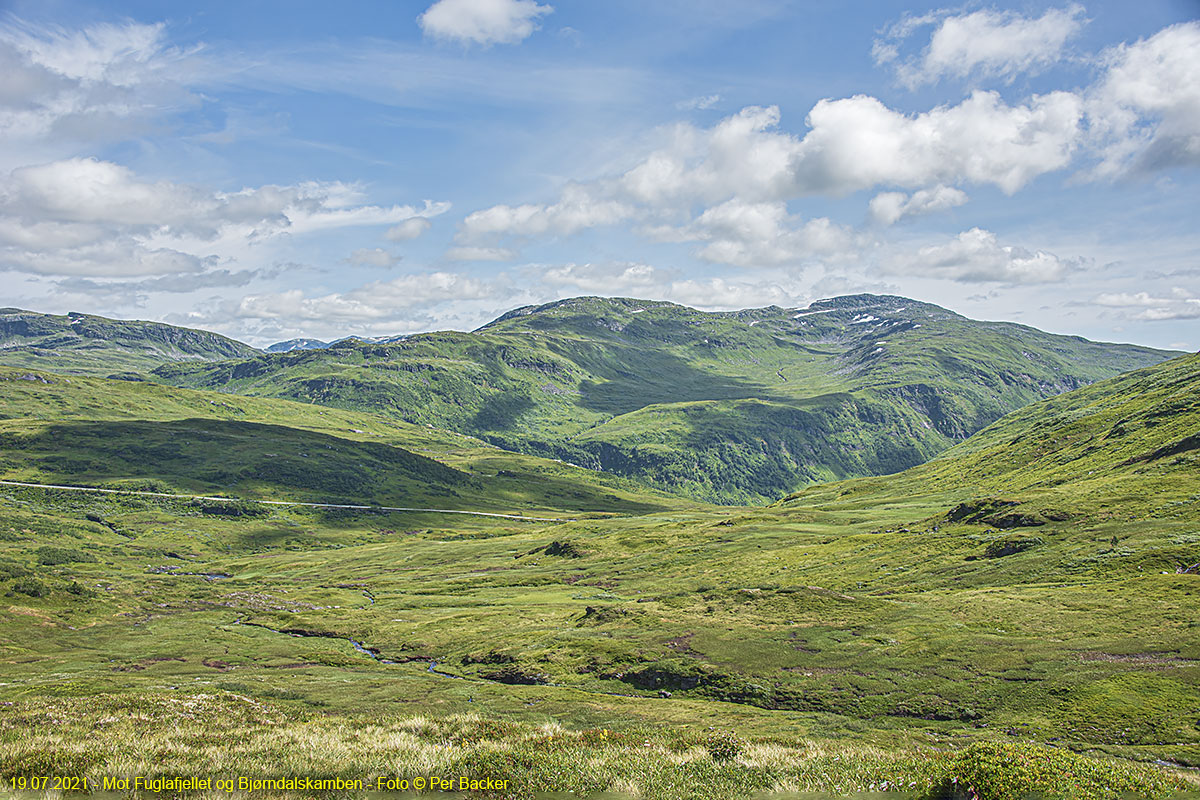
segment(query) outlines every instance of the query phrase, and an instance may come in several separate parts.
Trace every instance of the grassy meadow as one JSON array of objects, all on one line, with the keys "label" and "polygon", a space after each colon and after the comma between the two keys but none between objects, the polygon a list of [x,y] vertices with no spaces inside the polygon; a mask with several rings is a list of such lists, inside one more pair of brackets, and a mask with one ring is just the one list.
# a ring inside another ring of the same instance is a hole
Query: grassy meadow
[{"label": "grassy meadow", "polygon": [[[0,487],[0,771],[11,780],[43,769],[78,775],[425,776],[451,772],[515,782],[474,796],[528,796],[540,792],[672,798],[894,792],[914,797],[1166,797],[1195,785],[1200,759],[1200,574],[1200,473],[1196,440],[1200,358],[1181,358],[1031,406],[927,464],[896,475],[816,486],[762,509],[681,502],[567,465],[499,451],[475,440],[355,412],[85,377],[4,380],[4,479],[309,499],[332,492],[299,470],[224,475],[221,461],[269,465],[330,444],[376,503],[409,496],[433,504],[487,498],[487,509],[545,509],[558,523],[503,521],[438,514],[327,510]],[[172,437],[146,434],[150,422],[190,442],[232,424],[274,426],[214,442],[192,468],[164,456]],[[84,436],[73,423],[119,425]],[[144,466],[169,465],[152,481]]]}]

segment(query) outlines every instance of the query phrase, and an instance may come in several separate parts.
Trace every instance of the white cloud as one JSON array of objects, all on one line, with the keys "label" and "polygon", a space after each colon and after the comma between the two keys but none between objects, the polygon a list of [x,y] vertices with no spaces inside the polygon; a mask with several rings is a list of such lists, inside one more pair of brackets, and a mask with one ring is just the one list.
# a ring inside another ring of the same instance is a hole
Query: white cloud
[{"label": "white cloud", "polygon": [[1000,244],[995,233],[978,228],[971,228],[945,244],[921,247],[916,252],[894,256],[886,266],[892,273],[941,278],[964,282],[997,282],[1013,284],[1046,283],[1060,280],[1077,265],[1044,251],[1029,251],[1019,247]]},{"label": "white cloud", "polygon": [[[881,190],[870,203],[869,216],[879,226],[964,204],[968,186],[994,186],[1011,196],[1041,176],[1099,157],[1091,178],[1200,162],[1200,24],[1186,23],[1170,27],[1148,39],[1108,50],[1100,60],[1105,70],[1094,86],[1082,91],[1054,91],[1008,102],[996,91],[974,90],[961,102],[906,114],[869,95],[820,100],[810,109],[803,135],[781,129],[779,108],[749,106],[706,129],[681,122],[662,133],[663,143],[622,172],[590,181],[567,183],[556,202],[496,206],[474,212],[463,221],[456,240],[459,245],[498,248],[509,238],[567,236],[584,229],[633,221],[640,232],[660,241],[706,241],[699,253],[704,259],[748,266],[780,264],[808,253],[844,251],[845,230],[829,222],[791,219],[779,204],[810,195],[842,196],[865,190]],[[950,70],[1008,76],[1052,62],[1084,22],[1082,6],[1072,5],[1032,18],[1008,12],[937,13],[903,21],[876,52],[880,61],[899,58],[886,41],[901,41],[922,25],[937,25],[924,61],[934,78]],[[1018,259],[1001,272],[1012,275],[1027,267],[1032,275],[1054,274],[1050,261],[1025,264]]]},{"label": "white cloud", "polygon": [[748,107],[720,121],[711,129],[701,130],[685,124],[676,127],[669,145],[651,154],[617,180],[612,190],[640,203],[655,206],[687,207],[696,202],[715,203],[735,197],[751,202],[779,200],[796,194],[793,165],[802,144],[793,136],[776,130],[781,116],[777,107]]},{"label": "white cloud", "polygon": [[457,261],[505,261],[512,260],[517,257],[517,253],[510,249],[494,247],[462,246],[456,246],[448,249],[445,255],[447,259]]},{"label": "white cloud", "polygon": [[56,142],[93,142],[119,139],[147,128],[161,114],[198,104],[199,98],[187,87],[202,69],[198,49],[185,50],[167,45],[164,26],[134,23],[94,25],[77,30],[29,25],[10,17],[0,25],[0,96],[0,135],[6,142],[8,167],[15,152],[51,152]]},{"label": "white cloud", "polygon": [[216,256],[199,256],[173,249],[148,247],[124,236],[73,247],[58,248],[48,244],[37,249],[6,247],[0,247],[0,269],[10,269],[34,274],[68,276],[118,277],[197,273],[218,265],[221,260]]},{"label": "white cloud", "polygon": [[403,259],[402,257],[381,248],[363,248],[354,250],[346,260],[348,264],[359,266],[367,266],[384,268],[393,266]]},{"label": "white cloud", "polygon": [[419,237],[431,227],[430,221],[424,217],[413,217],[387,230],[384,237],[395,242],[412,240]]},{"label": "white cloud", "polygon": [[311,293],[300,289],[250,294],[235,300],[223,300],[205,305],[185,315],[176,315],[171,321],[183,324],[208,326],[235,332],[245,340],[264,342],[299,336],[333,339],[353,334],[363,336],[386,335],[425,330],[461,320],[471,328],[497,315],[497,305],[509,304],[515,294],[504,276],[483,280],[449,272],[438,271],[405,275],[388,280],[373,281],[346,291]]},{"label": "white cloud", "polygon": [[796,306],[809,299],[807,294],[797,286],[787,286],[773,281],[738,281],[716,277],[705,279],[691,279],[672,282],[663,296],[674,302],[706,310],[733,310],[773,305]]},{"label": "white cloud", "polygon": [[891,225],[905,217],[922,215],[963,205],[969,200],[967,194],[956,188],[939,185],[928,189],[919,190],[910,196],[901,192],[885,192],[877,195],[869,202],[869,214],[873,222],[882,225]]},{"label": "white cloud", "polygon": [[1094,301],[1097,305],[1111,307],[1152,307],[1169,305],[1172,301],[1171,299],[1154,297],[1144,291],[1135,293],[1106,293],[1097,296]]},{"label": "white cloud", "polygon": [[820,258],[838,259],[858,252],[863,242],[851,229],[834,223],[825,217],[805,221],[788,213],[784,203],[747,203],[737,198],[707,209],[688,225],[678,229],[659,229],[659,236],[673,241],[701,241],[706,243],[695,255],[706,261],[748,267],[793,264],[807,259]]},{"label": "white cloud", "polygon": [[944,77],[964,78],[972,74],[1011,81],[1017,74],[1036,71],[1061,59],[1067,41],[1079,32],[1085,22],[1082,5],[1073,4],[1065,8],[1047,10],[1041,17],[1030,18],[1013,11],[982,10],[950,16],[940,13],[905,19],[874,45],[875,61],[880,64],[898,61],[899,45],[919,27],[939,23],[919,57],[898,63],[896,69],[898,80],[911,87],[936,82]]},{"label": "white cloud", "polygon": [[1101,152],[1102,160],[1095,173],[1102,176],[1113,176],[1129,171],[1145,171],[1187,165],[1200,166],[1200,22],[1187,22],[1168,27],[1149,38],[1109,49],[1101,56],[1107,72],[1088,93],[1088,114],[1091,131]]},{"label": "white cloud", "polygon": [[1148,321],[1156,321],[1200,318],[1200,299],[1184,288],[1176,287],[1171,292],[1169,297],[1154,296],[1144,291],[1133,293],[1107,293],[1098,295],[1093,301],[1096,305],[1124,310],[1133,319]]},{"label": "white cloud", "polygon": [[888,108],[876,98],[861,95],[841,100],[820,100],[807,118],[811,130],[797,147],[790,169],[796,189],[805,193],[845,194],[883,184],[914,187],[963,182],[994,185],[1010,195],[1038,176],[1067,166],[1078,141],[1082,104],[1076,95],[1062,91],[1033,96],[1026,104],[1010,106],[995,92],[976,91],[957,106],[941,106],[911,117]]},{"label": "white cloud", "polygon": [[661,268],[639,263],[602,263],[570,264],[548,267],[531,267],[524,270],[532,283],[548,289],[551,296],[558,298],[581,294],[619,295],[669,301],[704,309],[736,309],[772,305],[792,305],[811,299],[799,280],[782,276],[758,281],[737,281],[718,277],[696,278],[682,278],[678,270]]},{"label": "white cloud", "polygon": [[519,206],[500,205],[468,215],[462,224],[457,241],[472,242],[498,235],[536,236],[548,234],[555,235],[569,235],[586,228],[612,224],[628,218],[633,210],[626,204],[596,196],[588,186],[572,183],[564,187],[559,202],[549,205],[526,204]]},{"label": "white cloud", "polygon": [[458,243],[494,247],[505,237],[565,236],[588,228],[636,219],[652,238],[675,241],[701,240],[713,242],[700,252],[708,260],[751,266],[779,264],[805,255],[839,253],[849,245],[847,230],[824,219],[802,223],[788,215],[782,203],[806,195],[842,195],[881,185],[915,187],[918,191],[897,208],[877,208],[883,217],[930,212],[965,202],[965,194],[950,183],[992,184],[1011,194],[1039,175],[1068,166],[1078,140],[1082,100],[1065,91],[1034,97],[1026,104],[1009,106],[994,92],[975,92],[962,103],[911,116],[888,108],[875,98],[864,96],[818,102],[808,116],[809,132],[802,138],[778,129],[778,108],[748,107],[704,130],[683,123],[671,129],[668,142],[622,174],[585,183],[569,182],[555,204],[497,205],[468,215],[461,225]]},{"label": "white cloud", "polygon": [[423,207],[367,205],[358,186],[341,183],[306,182],[290,186],[266,186],[223,192],[187,184],[143,179],[124,166],[94,159],[75,158],[15,169],[0,181],[0,267],[44,274],[73,275],[143,275],[201,271],[237,251],[281,235],[344,227],[394,224],[443,213],[449,204],[426,202]]},{"label": "white cloud", "polygon": [[222,269],[207,272],[174,274],[133,281],[123,280],[95,280],[91,278],[72,277],[54,281],[55,295],[85,298],[91,301],[99,300],[125,306],[143,306],[149,293],[190,293],[205,289],[242,287],[257,279],[273,277],[278,273],[273,270],[247,270],[235,271]]},{"label": "white cloud", "polygon": [[643,293],[653,294],[660,291],[674,273],[645,264],[635,263],[590,264],[570,264],[529,271],[540,283],[557,288],[567,289],[571,293],[629,294],[638,297]]},{"label": "white cloud", "polygon": [[498,287],[492,283],[445,271],[401,276],[392,280],[371,282],[347,292],[338,292],[307,298],[302,290],[297,289],[276,293],[248,295],[236,303],[231,313],[235,319],[291,319],[295,320],[353,322],[360,320],[389,320],[403,317],[414,309],[428,304],[456,300],[480,299],[490,296]]},{"label": "white cloud", "polygon": [[675,104],[676,109],[683,111],[694,110],[704,110],[710,108],[719,102],[722,99],[720,94],[712,94],[695,97],[687,100],[680,101]]},{"label": "white cloud", "polygon": [[554,10],[552,6],[539,4],[533,0],[438,0],[417,19],[425,34],[438,38],[489,45],[495,43],[516,43],[530,36],[536,28],[538,19]]}]

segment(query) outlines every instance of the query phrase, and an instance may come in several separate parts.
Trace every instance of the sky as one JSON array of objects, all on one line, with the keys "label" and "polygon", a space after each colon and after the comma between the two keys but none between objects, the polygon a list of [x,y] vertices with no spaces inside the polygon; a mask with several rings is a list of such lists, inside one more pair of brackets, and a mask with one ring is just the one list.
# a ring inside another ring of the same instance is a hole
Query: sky
[{"label": "sky", "polygon": [[0,0],[0,305],[56,313],[75,311],[207,328],[259,346],[294,337],[378,336],[441,329],[471,330],[515,306],[595,294],[675,301],[698,308],[801,307],[816,299],[857,292],[898,294],[942,305],[972,318],[1015,321],[1058,333],[1196,351],[1200,342],[1200,0],[931,5],[823,0],[454,0],[314,2]]}]

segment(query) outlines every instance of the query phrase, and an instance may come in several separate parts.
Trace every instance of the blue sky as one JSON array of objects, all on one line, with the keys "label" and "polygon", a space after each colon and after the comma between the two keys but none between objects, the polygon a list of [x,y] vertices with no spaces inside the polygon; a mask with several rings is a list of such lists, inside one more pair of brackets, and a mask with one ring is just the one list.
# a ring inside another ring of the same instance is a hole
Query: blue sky
[{"label": "blue sky", "polygon": [[295,336],[381,335],[442,328],[471,329],[515,306],[588,293],[665,299],[707,309],[805,305],[814,299],[858,291],[895,293],[942,304],[974,318],[1010,320],[1091,338],[1200,349],[1200,1],[937,5],[764,0],[623,2],[468,0],[374,3],[89,3],[17,0],[0,3],[0,258],[6,306],[162,320],[212,329],[260,345]]}]

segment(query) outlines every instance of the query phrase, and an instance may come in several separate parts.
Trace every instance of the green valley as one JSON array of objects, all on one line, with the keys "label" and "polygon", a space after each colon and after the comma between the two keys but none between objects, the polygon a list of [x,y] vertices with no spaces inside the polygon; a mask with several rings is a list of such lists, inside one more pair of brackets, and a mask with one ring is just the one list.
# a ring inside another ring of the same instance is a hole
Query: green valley
[{"label": "green valley", "polygon": [[375,413],[472,435],[509,450],[551,457],[636,479],[657,488],[714,502],[765,502],[814,482],[895,472],[921,463],[1009,412],[1040,399],[1168,358],[1172,353],[1134,346],[1096,343],[1011,324],[972,321],[937,306],[891,296],[857,295],[821,301],[802,311],[772,308],[710,314],[668,303],[626,299],[580,298],[512,311],[473,333],[439,332],[372,342],[346,340],[327,349],[268,354],[213,363],[168,363],[153,370],[154,379],[175,385],[289,399]]},{"label": "green valley", "polygon": [[[1200,568],[1199,356],[1182,356],[1035,402],[990,423],[977,411],[978,433],[903,472],[813,485],[764,507],[713,506],[647,491],[627,478],[499,449],[478,439],[379,413],[288,400],[16,369],[0,371],[1,479],[240,496],[240,505],[0,486],[0,591],[5,592],[0,669],[0,771],[9,777],[44,768],[80,775],[193,773],[218,760],[243,774],[412,775],[433,770],[513,780],[504,798],[551,790],[671,798],[810,791],[836,796],[887,788],[923,798],[961,797],[958,780],[978,786],[980,798],[1166,796],[1198,785],[1189,768],[1200,766],[1200,642],[1195,611]],[[1036,372],[1030,332],[1024,372],[973,396],[1017,402],[1050,379],[1083,384],[1152,354],[1041,335],[1046,374]],[[565,333],[535,333],[537,313],[499,321],[522,330],[479,347],[514,361],[539,356],[541,381],[581,367],[559,353]],[[254,497],[543,512],[560,523],[259,505]],[[776,404],[743,392],[749,366],[729,358],[722,399],[651,403],[607,421],[664,430],[692,404]],[[888,372],[865,372],[863,397],[911,396],[905,370],[929,369],[914,347],[898,347]],[[307,358],[342,359],[362,375],[378,349],[434,348],[425,338],[288,354],[302,377]],[[252,392],[256,359],[201,368]],[[855,363],[841,350],[803,379],[837,394],[829,363]],[[1064,376],[1067,360],[1093,348],[1111,360],[1102,366]],[[405,356],[378,371],[449,381],[453,368],[403,371]],[[621,394],[611,387],[582,396],[616,414]],[[484,361],[476,352],[461,350],[464,375]],[[831,340],[847,327],[818,313]],[[427,335],[466,348],[469,335]],[[719,441],[721,414],[701,427]],[[735,329],[756,337],[769,320]],[[60,720],[58,734],[38,727],[43,719]]]}]

